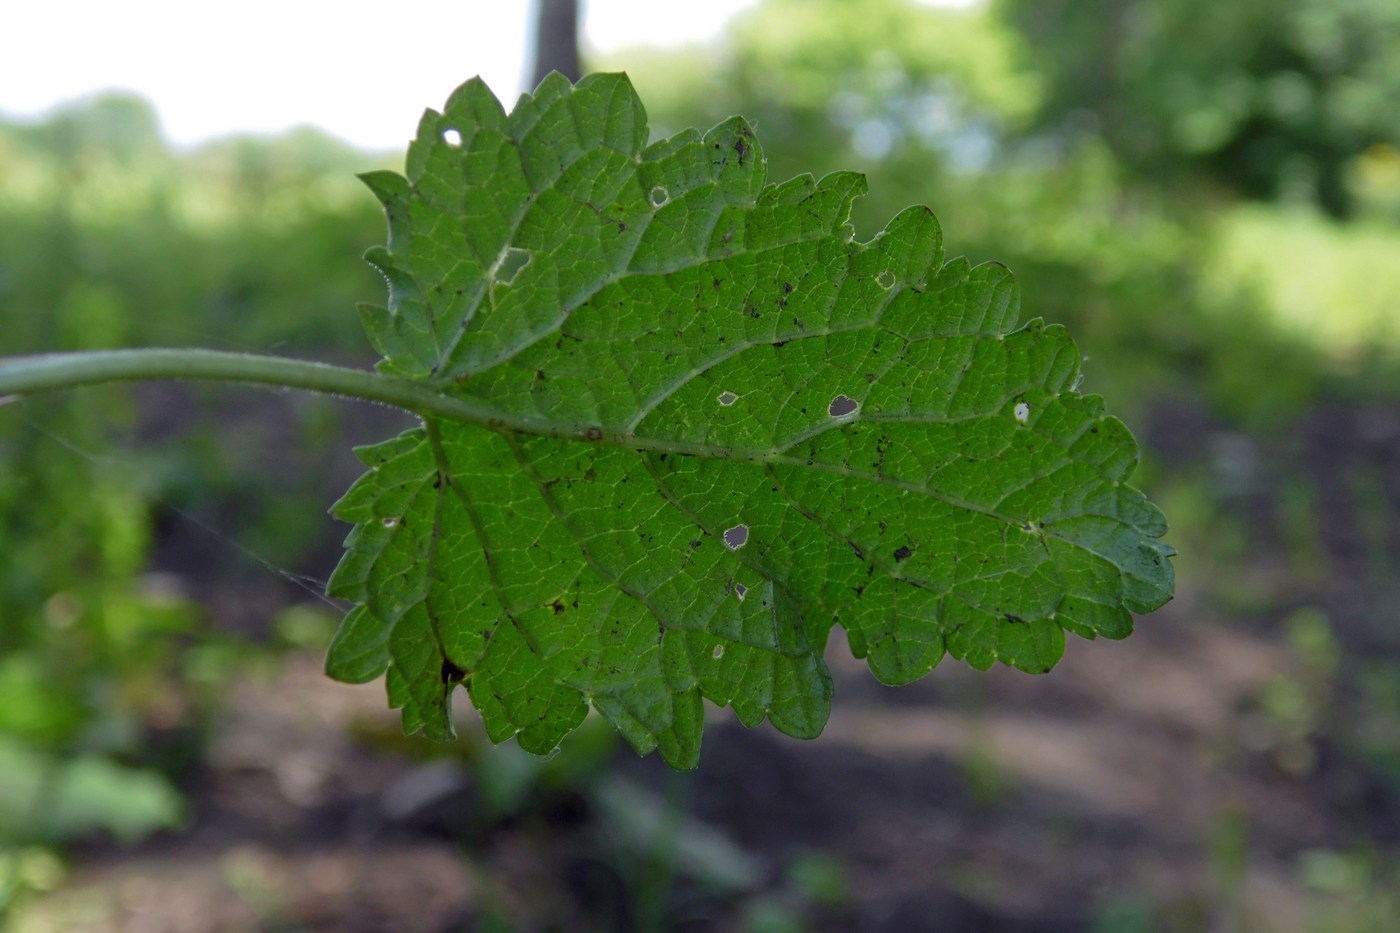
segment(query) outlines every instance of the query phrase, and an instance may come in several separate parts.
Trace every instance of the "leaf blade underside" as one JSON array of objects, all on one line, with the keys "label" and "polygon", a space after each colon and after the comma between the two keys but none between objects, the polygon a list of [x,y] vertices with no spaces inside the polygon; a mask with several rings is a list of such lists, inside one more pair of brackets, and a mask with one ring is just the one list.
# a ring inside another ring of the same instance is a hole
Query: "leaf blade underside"
[{"label": "leaf blade underside", "polygon": [[436,421],[360,453],[370,469],[333,509],[354,527],[328,592],[356,603],[327,656],[330,675],[359,682],[387,672],[391,703],[403,708],[406,727],[450,738],[449,693],[464,682],[492,737],[545,753],[594,706],[642,752],[656,749],[677,768],[697,763],[705,698],[798,737],[816,736],[826,721],[832,685],[821,655],[835,623],[883,681],[910,682],[950,653],[981,669],[998,660],[1029,671],[1048,671],[1064,651],[1064,632],[1117,638],[1171,597],[1173,579],[1162,514],[1127,482],[1137,462],[1136,442],[1096,397],[1074,391],[1080,356],[1064,329],[1035,321],[1016,330],[1019,296],[1005,268],[944,259],[940,228],[927,208],[906,209],[870,244],[855,243],[845,220],[865,181],[853,172],[767,185],[761,148],[742,119],[647,145],[645,114],[624,75],[591,75],[575,86],[553,75],[507,115],[479,79],[461,86],[441,113],[425,112],[403,176],[380,172],[365,178],[389,215],[389,243],[366,256],[389,280],[388,307],[361,309],[383,369],[510,413],[569,428],[574,438],[525,434],[499,426]]}]

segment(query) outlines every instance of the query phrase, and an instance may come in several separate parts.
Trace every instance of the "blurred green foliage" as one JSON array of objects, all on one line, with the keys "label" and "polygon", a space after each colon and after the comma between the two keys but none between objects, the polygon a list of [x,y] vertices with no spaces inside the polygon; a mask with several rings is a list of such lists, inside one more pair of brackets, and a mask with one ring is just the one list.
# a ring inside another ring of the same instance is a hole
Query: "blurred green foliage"
[{"label": "blurred green foliage", "polygon": [[[179,578],[147,571],[163,517],[153,506],[219,498],[234,490],[260,522],[250,536],[259,553],[288,561],[317,536],[267,503],[272,475],[264,464],[235,478],[229,472],[245,439],[197,425],[182,453],[129,452],[171,418],[181,422],[177,400],[137,407],[129,390],[102,390],[15,404],[0,415],[0,621],[0,774],[0,841],[53,843],[103,832],[128,840],[179,823],[182,808],[173,784],[198,766],[204,726],[240,656],[239,638],[211,627]],[[377,208],[352,175],[376,162],[310,129],[272,140],[228,139],[186,154],[172,153],[161,140],[149,105],[118,95],[76,105],[36,124],[0,124],[0,316],[5,354],[163,343],[345,354],[359,346],[352,305],[377,289],[374,274],[353,259],[383,225]],[[338,427],[316,431],[316,406],[305,410],[303,442],[340,443]]]},{"label": "blurred green foliage", "polygon": [[[853,167],[868,174],[871,193],[857,202],[853,219],[859,236],[870,236],[908,203],[929,203],[943,223],[950,252],[1004,262],[1018,273],[1027,314],[1068,324],[1085,354],[1086,390],[1104,393],[1121,410],[1186,392],[1243,426],[1277,429],[1325,389],[1395,392],[1400,346],[1393,324],[1394,262],[1400,243],[1392,204],[1400,201],[1400,157],[1374,132],[1349,145],[1345,168],[1354,176],[1349,203],[1371,220],[1365,227],[1341,224],[1299,205],[1239,206],[1217,186],[1179,184],[1191,160],[1160,142],[1145,147],[1168,162],[1171,169],[1135,160],[1107,119],[1075,123],[1068,115],[1112,103],[1164,134],[1170,115],[1106,97],[1112,87],[1064,76],[1083,59],[1134,62],[1147,57],[1185,69],[1204,45],[1186,28],[1197,5],[1100,0],[1089,4],[998,4],[990,10],[939,8],[906,0],[789,2],[768,0],[737,21],[721,45],[666,52],[622,51],[599,65],[626,69],[644,91],[655,134],[708,125],[735,111],[752,117],[768,154],[770,179]],[[1294,1],[1271,20],[1275,5],[1245,4],[1259,35],[1210,32],[1204,43],[1261,41],[1301,26],[1321,5]],[[1356,4],[1337,28],[1349,36],[1372,23],[1377,57],[1400,39],[1379,4]],[[1108,32],[1112,16],[1130,14],[1157,27],[1110,54],[1101,47],[1128,41]],[[1354,80],[1381,70],[1367,87],[1385,89],[1398,71],[1368,60]],[[1167,93],[1165,76],[1134,73],[1144,89]],[[1203,17],[1245,15],[1234,4]],[[1267,396],[1256,391],[1261,376],[1272,384]],[[1372,112],[1375,121],[1399,111]]]},{"label": "blurred green foliage", "polygon": [[0,293],[6,318],[6,353],[157,343],[166,345],[213,344],[235,348],[360,348],[359,335],[345,325],[348,308],[378,287],[375,275],[353,259],[380,233],[382,218],[353,175],[379,163],[310,128],[270,140],[233,137],[185,154],[172,153],[161,141],[150,105],[130,97],[107,96],[63,110],[41,124],[0,124]]},{"label": "blurred green foliage", "polygon": [[1400,144],[1400,113],[1393,104],[1400,95],[1400,6],[1388,0],[1250,0],[997,0],[997,10],[1025,36],[1035,69],[1046,78],[1045,102],[1039,113],[1040,125],[1061,128],[1078,124],[1099,131],[1126,165],[1163,181],[1206,180],[1258,198],[1291,198],[1318,203],[1332,216],[1348,216],[1355,205],[1347,177],[1367,148]]}]

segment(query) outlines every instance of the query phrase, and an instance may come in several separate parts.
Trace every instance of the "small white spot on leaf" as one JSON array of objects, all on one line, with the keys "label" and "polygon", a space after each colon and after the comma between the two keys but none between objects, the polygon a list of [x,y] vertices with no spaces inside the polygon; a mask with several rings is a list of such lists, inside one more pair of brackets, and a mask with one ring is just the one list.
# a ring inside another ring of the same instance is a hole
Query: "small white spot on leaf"
[{"label": "small white spot on leaf", "polygon": [[744,546],[747,542],[749,534],[748,526],[743,524],[739,524],[725,530],[722,535],[725,544],[732,550],[736,550]]},{"label": "small white spot on leaf", "polygon": [[718,403],[723,406],[732,406],[740,397],[731,391],[726,390],[720,393],[717,397]]},{"label": "small white spot on leaf", "polygon": [[1027,423],[1030,413],[1030,406],[1025,402],[1017,402],[1013,409],[1013,414],[1016,420],[1021,423]]},{"label": "small white spot on leaf", "polygon": [[725,652],[725,647],[721,644],[716,644],[712,651],[712,656],[716,661],[722,658]]},{"label": "small white spot on leaf", "polygon": [[497,282],[510,284],[522,270],[531,263],[533,256],[529,251],[515,247],[509,247],[502,251],[491,271],[492,276]]},{"label": "small white spot on leaf", "polygon": [[463,140],[460,132],[456,129],[452,128],[447,128],[442,133],[443,140],[449,147],[458,148],[462,145]]},{"label": "small white spot on leaf", "polygon": [[384,528],[392,529],[398,526],[400,519],[396,517],[384,517],[382,520],[382,524]]},{"label": "small white spot on leaf", "polygon": [[855,413],[859,406],[855,400],[845,395],[838,395],[831,402],[828,409],[829,415],[834,418],[843,417]]}]

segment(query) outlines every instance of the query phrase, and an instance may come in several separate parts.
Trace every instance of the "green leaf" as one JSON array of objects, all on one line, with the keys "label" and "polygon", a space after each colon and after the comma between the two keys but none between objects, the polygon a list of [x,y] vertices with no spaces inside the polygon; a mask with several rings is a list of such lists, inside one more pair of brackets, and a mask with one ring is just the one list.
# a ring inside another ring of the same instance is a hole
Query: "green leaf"
[{"label": "green leaf", "polygon": [[179,792],[158,772],[124,766],[100,755],[85,753],[63,757],[49,754],[14,737],[0,734],[0,773],[6,777],[0,784],[0,840],[62,842],[103,830],[125,842],[136,842],[159,830],[175,828],[182,821],[183,805]]},{"label": "green leaf", "polygon": [[742,118],[647,145],[646,115],[625,75],[590,75],[574,87],[555,74],[507,115],[479,79],[459,87],[442,112],[425,112],[403,176],[379,172],[365,178],[388,212],[389,244],[367,255],[389,281],[388,307],[362,310],[382,368],[503,413],[482,426],[437,420],[359,453],[370,468],[333,510],[355,526],[329,592],[357,603],[331,647],[330,674],[357,682],[382,674],[408,728],[450,738],[449,694],[464,683],[492,739],[546,753],[594,707],[644,753],[655,748],[677,768],[698,762],[704,698],[798,737],[816,737],[828,717],[831,682],[822,654],[836,624],[884,682],[908,683],[950,654],[982,669],[998,661],[1032,672],[1049,671],[1064,651],[1064,633],[1123,638],[1133,618],[1168,601],[1174,585],[1162,514],[1127,483],[1138,453],[1128,430],[1075,388],[1080,356],[1065,330],[1034,321],[1016,330],[1019,296],[1005,268],[944,259],[939,225],[926,207],[906,209],[871,243],[855,243],[846,219],[866,183],[853,172],[767,184],[763,153]]}]

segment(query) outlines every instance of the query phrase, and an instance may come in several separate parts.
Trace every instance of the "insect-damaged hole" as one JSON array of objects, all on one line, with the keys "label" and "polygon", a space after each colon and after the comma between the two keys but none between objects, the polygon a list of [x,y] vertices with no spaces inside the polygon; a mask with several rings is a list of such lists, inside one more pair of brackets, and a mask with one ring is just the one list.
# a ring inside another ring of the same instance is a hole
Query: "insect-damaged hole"
[{"label": "insect-damaged hole", "polygon": [[400,522],[399,518],[390,516],[382,518],[382,525],[387,529],[392,529],[397,527]]},{"label": "insect-damaged hole", "polygon": [[889,270],[884,270],[878,275],[876,280],[880,287],[887,290],[893,287],[896,281],[896,278],[893,272]]},{"label": "insect-damaged hole", "polygon": [[741,601],[745,599],[747,592],[747,587],[741,583],[734,583],[734,591],[737,598]]},{"label": "insect-damaged hole", "polygon": [[440,669],[440,680],[445,685],[451,685],[459,683],[465,679],[466,672],[449,660],[443,659]]},{"label": "insect-damaged hole", "polygon": [[739,399],[739,395],[727,390],[720,393],[716,399],[721,406],[731,406]]},{"label": "insect-damaged hole", "polygon": [[743,524],[739,524],[725,530],[722,535],[724,543],[732,550],[736,550],[744,546],[748,540],[749,532],[748,526]]},{"label": "insect-damaged hole", "polygon": [[509,247],[501,254],[492,271],[492,276],[496,281],[507,284],[511,283],[519,272],[532,261],[532,253],[526,250],[514,247]]},{"label": "insect-damaged hole", "polygon": [[669,200],[669,192],[664,186],[658,185],[650,190],[648,197],[650,204],[654,207],[658,208],[666,204]]},{"label": "insect-damaged hole", "polygon": [[456,128],[449,128],[442,131],[442,139],[450,148],[458,148],[462,145],[463,139],[461,134]]},{"label": "insect-damaged hole", "polygon": [[1016,403],[1013,409],[1013,414],[1016,421],[1023,424],[1028,422],[1030,411],[1030,407],[1026,402],[1022,401]]},{"label": "insect-damaged hole", "polygon": [[828,414],[834,418],[842,417],[854,413],[859,407],[857,402],[853,399],[844,395],[838,395],[831,402],[828,409]]},{"label": "insect-damaged hole", "polygon": [[725,647],[721,644],[716,644],[712,651],[712,659],[718,660],[722,658],[725,652]]}]

